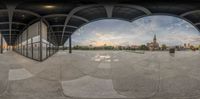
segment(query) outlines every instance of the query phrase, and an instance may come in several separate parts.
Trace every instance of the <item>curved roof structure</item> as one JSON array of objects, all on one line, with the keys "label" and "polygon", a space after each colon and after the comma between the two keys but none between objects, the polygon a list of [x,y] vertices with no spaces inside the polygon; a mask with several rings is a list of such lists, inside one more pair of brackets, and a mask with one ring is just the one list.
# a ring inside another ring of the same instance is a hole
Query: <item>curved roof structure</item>
[{"label": "curved roof structure", "polygon": [[51,1],[49,0],[43,1],[35,0],[33,1],[9,2],[0,2],[0,30],[4,36],[6,40],[9,45],[13,45],[17,36],[31,24],[38,20],[43,19],[46,23],[52,30],[51,34],[52,33],[56,35],[58,44],[63,45],[68,38],[68,36],[72,34],[77,29],[83,25],[95,20],[109,18],[113,18],[120,19],[128,21],[132,21],[137,18],[148,15],[159,14],[167,14],[174,15],[189,21],[197,27],[200,28],[200,4],[195,1],[183,2],[179,1],[175,2],[168,1],[164,2],[158,1],[152,2],[144,0],[140,2],[132,2],[129,0],[118,0],[110,2],[105,0],[95,0],[95,2],[91,0],[75,0],[72,2]]}]

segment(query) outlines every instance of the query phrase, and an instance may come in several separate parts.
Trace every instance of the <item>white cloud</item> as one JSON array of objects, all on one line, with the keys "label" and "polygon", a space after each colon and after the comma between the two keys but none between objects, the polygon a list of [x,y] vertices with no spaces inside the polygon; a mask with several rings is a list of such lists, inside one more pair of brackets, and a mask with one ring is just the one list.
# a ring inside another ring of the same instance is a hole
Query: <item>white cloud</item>
[{"label": "white cloud", "polygon": [[200,44],[200,37],[199,33],[192,25],[185,21],[174,17],[168,16],[160,16],[162,17],[154,16],[150,16],[142,19],[139,19],[131,23],[125,21],[119,20],[105,20],[95,21],[94,23],[90,23],[82,27],[75,33],[74,33],[72,38],[74,45],[77,44],[86,44],[84,45],[91,44],[95,44],[95,43],[100,41],[105,42],[111,42],[116,45],[120,45],[121,44],[125,45],[136,44],[136,45],[141,44],[145,44],[148,42],[152,41],[153,35],[156,34],[158,39],[159,43],[162,43],[174,45],[178,44],[189,43]]}]

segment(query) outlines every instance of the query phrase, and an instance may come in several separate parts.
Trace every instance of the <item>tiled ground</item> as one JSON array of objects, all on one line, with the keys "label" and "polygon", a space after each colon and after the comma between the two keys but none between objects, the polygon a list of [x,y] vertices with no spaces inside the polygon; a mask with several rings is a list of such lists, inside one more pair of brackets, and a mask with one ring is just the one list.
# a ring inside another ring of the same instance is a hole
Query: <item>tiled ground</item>
[{"label": "tiled ground", "polygon": [[136,99],[140,98],[155,99],[200,99],[200,52],[184,51],[176,52],[176,54],[172,55],[167,52],[145,52],[144,54],[131,52],[119,51],[75,51],[71,54],[68,54],[67,51],[60,51],[50,58],[43,62],[37,62],[26,58],[13,52],[7,52],[1,55],[0,56],[0,99],[58,99],[97,98],[99,99],[104,98],[132,98]]}]

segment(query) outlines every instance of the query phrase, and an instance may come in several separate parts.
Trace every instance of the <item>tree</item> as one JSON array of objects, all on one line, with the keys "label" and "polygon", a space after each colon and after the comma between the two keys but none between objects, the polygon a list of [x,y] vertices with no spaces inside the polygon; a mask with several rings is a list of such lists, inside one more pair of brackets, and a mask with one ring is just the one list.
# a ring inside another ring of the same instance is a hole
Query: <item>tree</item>
[{"label": "tree", "polygon": [[145,45],[141,45],[139,49],[142,50],[148,50],[148,47]]},{"label": "tree", "polygon": [[121,50],[123,49],[122,46],[118,46],[118,49]]},{"label": "tree", "polygon": [[190,47],[191,50],[195,51],[195,48],[192,44]]},{"label": "tree", "polygon": [[200,44],[198,48],[200,51]]},{"label": "tree", "polygon": [[167,48],[168,47],[164,44],[162,44],[161,48],[162,50],[166,50]]}]

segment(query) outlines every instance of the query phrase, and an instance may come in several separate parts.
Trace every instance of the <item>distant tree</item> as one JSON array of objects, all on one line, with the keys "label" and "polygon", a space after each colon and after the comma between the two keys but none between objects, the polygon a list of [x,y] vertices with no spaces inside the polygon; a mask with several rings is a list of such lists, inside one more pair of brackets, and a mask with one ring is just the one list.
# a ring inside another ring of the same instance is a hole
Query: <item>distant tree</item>
[{"label": "distant tree", "polygon": [[79,45],[77,45],[72,48],[76,50],[81,48],[79,46]]},{"label": "distant tree", "polygon": [[123,49],[122,46],[118,46],[118,49],[121,50]]},{"label": "distant tree", "polygon": [[132,47],[128,46],[127,45],[126,50],[131,50],[131,48]]},{"label": "distant tree", "polygon": [[104,50],[113,50],[115,48],[112,46],[104,46]]},{"label": "distant tree", "polygon": [[200,51],[200,44],[198,48]]},{"label": "distant tree", "polygon": [[168,47],[164,44],[162,44],[161,48],[162,50],[166,50],[167,48]]},{"label": "distant tree", "polygon": [[191,50],[195,50],[195,48],[192,44],[190,47]]},{"label": "distant tree", "polygon": [[148,47],[145,45],[141,45],[139,49],[142,50],[148,50]]}]

